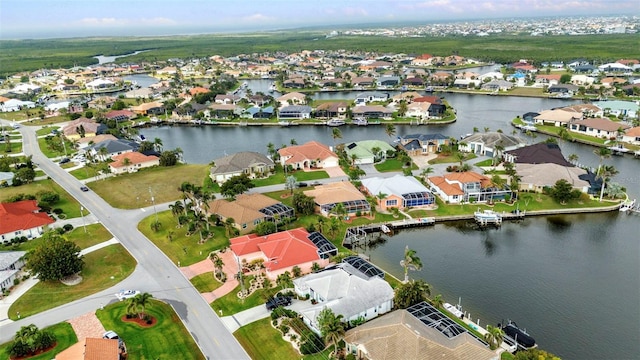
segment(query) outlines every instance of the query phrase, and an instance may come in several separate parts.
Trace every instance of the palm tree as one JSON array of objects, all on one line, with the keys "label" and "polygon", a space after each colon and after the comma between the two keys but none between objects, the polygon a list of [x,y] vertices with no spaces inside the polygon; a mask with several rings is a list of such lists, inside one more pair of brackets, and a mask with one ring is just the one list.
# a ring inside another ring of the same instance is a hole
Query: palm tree
[{"label": "palm tree", "polygon": [[137,313],[137,305],[136,298],[134,297],[130,298],[129,297],[126,309],[126,314],[129,315],[133,315]]},{"label": "palm tree", "polygon": [[575,165],[577,162],[579,158],[580,157],[576,154],[571,154],[568,156],[568,160]]},{"label": "palm tree", "polygon": [[372,147],[371,152],[373,153],[374,157],[374,162],[378,161],[378,160],[380,157],[381,148],[379,147]]},{"label": "palm tree", "polygon": [[174,231],[170,230],[168,230],[167,235],[167,240],[170,242],[172,242],[174,234]]},{"label": "palm tree", "polygon": [[385,131],[386,135],[390,137],[388,138],[392,138],[396,133],[396,129],[394,125],[390,123],[388,123],[387,125],[386,123]]},{"label": "palm tree", "polygon": [[444,301],[441,294],[438,294],[431,300],[431,304],[437,309],[441,309],[444,303]]},{"label": "palm tree", "polygon": [[218,276],[216,275],[220,272],[221,273],[224,266],[224,262],[218,253],[213,253],[209,256],[212,261],[214,266],[214,277],[217,281],[218,280]]},{"label": "palm tree", "polygon": [[484,336],[485,341],[490,344],[490,349],[493,350],[497,349],[503,341],[504,335],[504,331],[499,327],[495,327],[487,324],[486,332]]},{"label": "palm tree", "polygon": [[462,166],[464,161],[466,158],[466,154],[463,153],[458,151],[454,154],[454,158],[459,162],[459,166]]},{"label": "palm tree", "polygon": [[230,237],[235,233],[235,219],[230,217],[225,220],[224,225],[226,232],[227,236]]},{"label": "palm tree", "polygon": [[334,345],[334,356],[337,357],[338,345],[343,338],[345,334],[345,325],[342,320],[343,320],[343,315],[333,315],[330,320],[324,323],[322,327],[321,332],[327,345],[332,344]]},{"label": "palm tree", "polygon": [[337,128],[333,128],[331,137],[332,136],[334,142],[334,146],[335,148],[337,138],[338,139],[340,139],[342,138],[342,134],[340,130]]},{"label": "palm tree", "polygon": [[277,285],[283,288],[284,289],[291,287],[292,287],[293,283],[292,281],[291,274],[287,271],[282,274],[278,275],[276,281]]},{"label": "palm tree", "polygon": [[137,295],[133,298],[135,301],[136,305],[136,309],[138,313],[139,318],[142,319],[145,317],[145,311],[147,306],[149,305],[151,298],[153,298],[153,295],[149,293],[145,292]]},{"label": "palm tree", "polygon": [[599,168],[598,176],[601,180],[602,182],[599,201],[602,202],[603,197],[604,193],[605,185],[612,177],[618,174],[617,170],[614,166],[610,165],[604,165]]},{"label": "palm tree", "polygon": [[426,167],[428,168],[424,168],[421,172],[421,174],[423,182],[425,182],[429,175],[430,174],[434,172],[434,169],[431,167]]},{"label": "palm tree", "polygon": [[409,269],[420,271],[423,265],[415,250],[411,249],[407,245],[405,248],[403,261],[402,259],[401,264],[404,268],[404,280],[405,284],[409,280],[408,273]]},{"label": "palm tree", "polygon": [[599,157],[599,165],[597,173],[599,173],[599,170],[602,165],[603,161],[611,156],[611,150],[605,147],[599,147],[593,151],[594,154]]},{"label": "palm tree", "polygon": [[395,289],[394,304],[399,308],[404,309],[414,305],[423,301],[427,301],[432,289],[429,284],[422,280],[410,280],[409,282],[403,283]]}]

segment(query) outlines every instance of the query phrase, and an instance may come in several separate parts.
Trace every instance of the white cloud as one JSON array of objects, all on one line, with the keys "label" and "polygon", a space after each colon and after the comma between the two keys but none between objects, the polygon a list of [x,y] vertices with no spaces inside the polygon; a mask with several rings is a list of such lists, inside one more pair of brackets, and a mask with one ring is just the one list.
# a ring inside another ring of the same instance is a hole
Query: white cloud
[{"label": "white cloud", "polygon": [[162,17],[150,18],[140,18],[136,19],[107,17],[109,18],[84,18],[78,21],[76,24],[87,27],[110,27],[133,26],[137,25],[154,26],[166,26],[175,25],[178,23],[171,19]]}]

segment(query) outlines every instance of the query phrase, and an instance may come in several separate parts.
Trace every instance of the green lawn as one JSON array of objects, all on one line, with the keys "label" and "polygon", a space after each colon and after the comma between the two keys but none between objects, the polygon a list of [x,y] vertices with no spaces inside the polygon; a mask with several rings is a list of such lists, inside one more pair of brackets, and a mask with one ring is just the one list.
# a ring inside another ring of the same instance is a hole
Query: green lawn
[{"label": "green lawn", "polygon": [[50,117],[46,117],[45,119],[36,118],[22,123],[23,125],[32,126],[39,126],[55,124],[69,121],[69,118],[65,116],[54,116]]},{"label": "green lawn", "polygon": [[62,209],[67,218],[75,218],[80,216],[80,204],[70,195],[52,180],[46,179],[15,187],[3,188],[0,194],[0,201],[4,201],[18,194],[30,194],[35,195],[39,192],[44,191],[56,192],[60,197],[59,202],[54,205],[54,208],[58,208]]},{"label": "green lawn", "polygon": [[157,204],[176,200],[181,198],[182,194],[179,190],[180,185],[186,181],[201,186],[208,175],[210,167],[206,165],[179,165],[172,167],[157,167],[144,169],[136,173],[124,174],[90,183],[88,186],[111,205],[117,208],[129,209],[152,206],[150,188]]},{"label": "green lawn", "polygon": [[[82,249],[84,249],[111,239],[113,236],[102,224],[98,223],[86,225],[86,234],[83,226],[79,226],[74,229],[70,232],[64,235],[67,240],[72,241],[78,245]],[[86,216],[86,210],[85,213]]]},{"label": "green lawn", "polygon": [[12,140],[9,147],[10,151],[7,151],[7,147],[5,142],[3,139],[0,143],[0,154],[8,154],[8,155],[12,154],[21,153],[22,151],[22,142],[19,142],[12,139]]},{"label": "green lawn", "polygon": [[478,167],[485,167],[492,166],[493,164],[493,159],[485,159],[485,160],[477,162],[474,165]]},{"label": "green lawn", "polygon": [[[62,322],[44,329],[52,332],[55,336],[57,345],[54,348],[46,352],[33,357],[30,357],[29,360],[49,360],[55,358],[55,356],[78,341],[78,340],[74,331],[70,324],[66,322]],[[9,359],[9,355],[7,349],[10,343],[6,343],[0,346],[0,358],[5,359]]]},{"label": "green lawn", "polygon": [[36,135],[39,136],[47,135],[51,134],[53,130],[58,130],[61,128],[58,126],[49,126],[47,125],[36,131]]},{"label": "green lawn", "polygon": [[[454,157],[456,156],[450,155],[446,156],[441,154],[438,157],[429,161],[429,164],[453,163],[459,163],[459,160]],[[466,154],[466,158],[462,161],[468,161],[476,158],[478,157],[474,154]]]},{"label": "green lawn", "polygon": [[[323,179],[330,178],[326,171],[321,170],[315,171],[309,171],[307,172],[299,170],[294,172],[288,172],[286,176],[294,176],[297,181],[305,181]],[[251,182],[257,187],[265,186],[285,183],[285,176],[283,171],[279,170],[276,173],[267,178],[261,179],[256,179]]]},{"label": "green lawn", "polygon": [[85,267],[81,273],[83,280],[80,284],[73,286],[68,286],[58,282],[39,282],[11,305],[8,316],[16,321],[18,310],[23,318],[70,302],[87,296],[112,286],[123,280],[132,273],[136,265],[135,259],[119,243],[95,251],[85,255]]},{"label": "green lawn", "polygon": [[[186,360],[193,359],[205,359],[192,337],[186,329],[177,315],[169,305],[153,299],[144,311],[158,320],[153,327],[143,328],[136,324],[124,322],[120,319],[126,314],[127,302],[117,302],[107,306],[103,310],[96,310],[96,315],[106,329],[115,331],[126,344],[129,359],[182,359]],[[199,339],[205,342],[206,339]]]},{"label": "green lawn", "polygon": [[272,327],[270,318],[266,318],[244,326],[239,329],[233,334],[247,352],[252,360],[263,360],[278,359],[285,360],[289,359],[294,360],[303,358],[291,345],[282,338],[281,332]]},{"label": "green lawn", "polygon": [[[389,158],[383,162],[374,165],[377,170],[381,172],[403,171],[403,165],[401,162],[394,158]],[[411,168],[413,170],[417,170],[418,168],[413,162]]]},{"label": "green lawn", "polygon": [[206,292],[210,292],[222,286],[222,284],[214,278],[213,273],[203,273],[192,278],[190,281],[194,286],[198,292],[202,293]]},{"label": "green lawn", "polygon": [[[218,250],[223,248],[229,245],[228,239],[223,228],[219,227],[211,226],[210,230],[214,232],[214,236],[202,244],[198,244],[200,239],[198,234],[194,234],[188,237],[186,235],[187,226],[176,228],[177,221],[170,211],[167,211],[158,213],[158,220],[162,225],[161,229],[157,232],[153,231],[150,226],[155,220],[155,215],[153,214],[141,221],[138,225],[138,229],[176,264],[179,262],[181,266],[187,266],[205,259],[211,251]],[[167,237],[169,231],[173,231],[173,237],[171,242]]]},{"label": "green lawn", "polygon": [[[38,138],[38,144],[40,149],[44,155],[48,158],[52,158],[61,156],[65,156],[64,148],[61,145],[61,149],[58,150],[49,148],[49,147],[45,138]],[[72,143],[68,141],[65,141],[66,153],[68,155],[75,151]]]},{"label": "green lawn", "polygon": [[[241,289],[240,285],[228,294],[215,300],[210,306],[219,314],[222,309],[223,316],[231,315],[265,303],[268,299],[267,292],[265,289],[258,289],[246,298],[242,300],[237,297],[237,294]],[[270,294],[274,294],[281,289],[279,287],[275,287],[269,290]]]}]

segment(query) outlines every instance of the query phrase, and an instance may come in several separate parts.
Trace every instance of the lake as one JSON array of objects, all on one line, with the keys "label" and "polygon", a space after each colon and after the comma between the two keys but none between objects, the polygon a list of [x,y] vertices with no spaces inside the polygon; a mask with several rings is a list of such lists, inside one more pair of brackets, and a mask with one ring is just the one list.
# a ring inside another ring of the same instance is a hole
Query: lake
[{"label": "lake", "polygon": [[[433,295],[441,293],[447,302],[454,303],[461,297],[464,310],[481,319],[481,327],[510,319],[527,328],[542,348],[568,359],[637,359],[640,352],[640,245],[638,234],[640,230],[640,214],[630,215],[615,212],[602,214],[532,217],[518,223],[504,223],[501,228],[479,231],[464,222],[448,223],[429,228],[400,232],[375,248],[362,250],[374,262],[397,277],[403,276],[399,263],[404,247],[408,245],[417,251],[425,266],[422,271],[410,273],[412,277],[424,279],[434,287]],[[161,138],[166,149],[181,147],[188,162],[205,164],[216,158],[239,151],[257,151],[265,153],[269,141],[278,147],[295,139],[299,144],[313,139],[333,146],[330,127],[319,126],[273,127],[227,127],[215,126],[193,127],[163,127],[140,129],[148,139]],[[472,131],[473,127],[511,132],[510,120],[523,113],[572,104],[576,101],[553,99],[446,94],[446,99],[458,112],[458,121],[454,124],[439,126],[397,126],[397,134],[422,133],[439,133],[457,138]],[[640,160],[625,156],[605,160],[621,172],[612,180],[626,186],[632,198],[640,198]],[[392,140],[385,134],[383,126],[353,127],[340,127],[343,135],[342,142],[370,139]],[[579,162],[596,168],[599,160],[590,146],[560,141],[565,157],[573,153],[579,155]],[[543,135],[529,142],[544,140]],[[356,96],[351,93],[341,96]]]}]

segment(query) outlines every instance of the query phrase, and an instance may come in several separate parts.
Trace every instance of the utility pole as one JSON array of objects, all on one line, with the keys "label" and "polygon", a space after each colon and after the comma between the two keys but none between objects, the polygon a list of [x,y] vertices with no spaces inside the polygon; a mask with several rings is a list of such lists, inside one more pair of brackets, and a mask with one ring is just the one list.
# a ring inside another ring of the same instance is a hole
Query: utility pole
[{"label": "utility pole", "polygon": [[83,211],[84,210],[83,206],[80,206],[80,210],[83,224],[83,226],[85,234],[87,233],[86,225],[84,216]]},{"label": "utility pole", "polygon": [[158,220],[158,217],[155,204],[155,200],[152,191],[152,189],[149,185],[149,192],[151,196],[151,199],[153,206],[155,217],[155,221],[157,224]]}]

